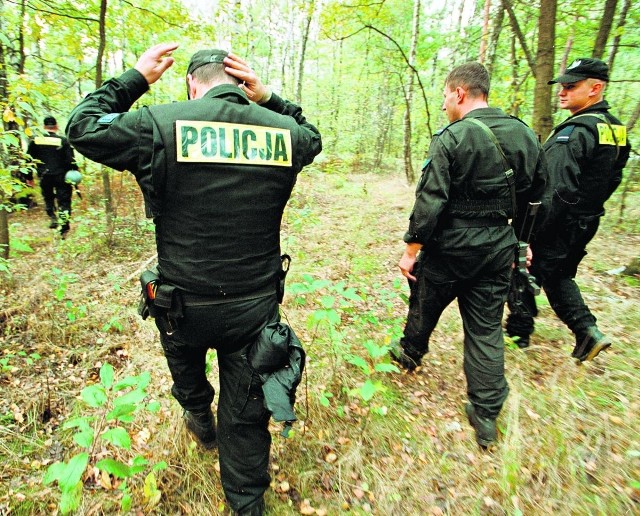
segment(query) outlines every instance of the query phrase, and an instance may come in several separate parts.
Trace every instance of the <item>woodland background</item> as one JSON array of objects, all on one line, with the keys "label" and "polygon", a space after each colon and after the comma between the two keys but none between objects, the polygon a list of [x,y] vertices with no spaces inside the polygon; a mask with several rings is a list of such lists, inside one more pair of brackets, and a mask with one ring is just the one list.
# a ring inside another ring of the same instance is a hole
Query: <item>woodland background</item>
[{"label": "woodland background", "polygon": [[[217,514],[226,511],[216,471],[216,454],[204,454],[184,435],[179,408],[169,395],[170,380],[152,323],[140,320],[135,312],[138,274],[154,260],[153,229],[133,178],[78,157],[84,177],[75,205],[71,235],[63,242],[49,229],[41,205],[20,211],[11,199],[31,192],[14,175],[32,166],[22,151],[47,114],[55,115],[62,127],[76,102],[107,79],[133,66],[144,49],[159,42],[179,41],[175,64],[139,102],[146,105],[185,99],[184,73],[191,53],[201,48],[225,48],[245,57],[266,84],[298,104],[322,133],[324,152],[301,175],[284,220],[283,249],[294,257],[283,314],[301,336],[310,358],[298,401],[300,421],[292,438],[283,440],[274,425],[273,486],[266,499],[271,514],[633,514],[640,509],[640,459],[638,370],[640,329],[637,254],[640,237],[637,151],[633,151],[622,185],[607,205],[607,215],[581,270],[580,283],[604,330],[616,340],[613,348],[592,364],[579,366],[569,359],[571,337],[540,295],[541,312],[531,348],[524,353],[507,340],[507,372],[512,392],[500,419],[501,441],[492,453],[479,452],[463,412],[465,390],[461,359],[462,333],[455,305],[445,312],[424,365],[413,375],[400,374],[387,360],[388,343],[402,332],[408,290],[395,269],[413,196],[413,185],[433,133],[447,123],[441,109],[444,77],[452,67],[468,60],[481,60],[492,73],[490,104],[522,118],[544,139],[552,127],[569,114],[556,109],[555,88],[546,83],[575,58],[596,55],[609,63],[612,79],[605,94],[635,144],[640,107],[640,2],[631,0],[449,1],[262,1],[0,0],[0,308],[0,515],[58,513]],[[211,353],[211,381],[215,383],[215,358]]]}]

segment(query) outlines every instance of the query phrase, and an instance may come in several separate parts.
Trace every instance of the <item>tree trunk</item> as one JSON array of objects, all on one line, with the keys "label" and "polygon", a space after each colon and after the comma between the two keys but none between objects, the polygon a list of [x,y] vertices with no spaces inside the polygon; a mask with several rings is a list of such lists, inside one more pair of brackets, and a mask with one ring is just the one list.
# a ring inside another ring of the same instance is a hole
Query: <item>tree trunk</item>
[{"label": "tree trunk", "polygon": [[[106,45],[106,24],[107,0],[100,0],[99,28],[99,35],[98,50],[96,60],[96,68],[95,85],[96,89],[102,85],[103,79],[103,62]],[[101,175],[103,186],[103,199],[107,224],[107,231],[110,235],[113,230],[113,202],[109,172],[108,167],[101,167]]]},{"label": "tree trunk", "polygon": [[489,28],[490,14],[491,0],[485,0],[484,10],[483,17],[482,34],[480,43],[479,58],[479,62],[483,64],[485,63],[489,37]]},{"label": "tree trunk", "polygon": [[[10,250],[10,244],[8,220],[8,214],[5,208],[5,204],[8,200],[2,190],[0,190],[0,258],[8,259]],[[4,43],[4,39],[0,39],[0,112],[4,111],[5,106],[7,106],[8,98],[8,82],[6,70],[6,49]],[[0,148],[0,174],[10,174],[9,161],[9,155]],[[4,13],[4,0],[0,0],[0,33],[5,34],[5,28],[3,27]],[[6,124],[3,119],[2,130],[6,130]]]},{"label": "tree trunk", "polygon": [[598,32],[592,53],[592,57],[602,59],[605,47],[610,34],[617,5],[617,0],[606,0]]},{"label": "tree trunk", "polygon": [[310,31],[311,24],[315,10],[315,0],[311,0],[306,7],[306,16],[304,22],[304,26],[302,34],[302,39],[298,65],[297,83],[295,96],[297,105],[301,105],[302,101],[302,89],[304,74],[304,67],[307,43]]},{"label": "tree trunk", "polygon": [[509,0],[502,0],[502,6],[507,13],[514,33],[524,53],[532,73],[535,77],[536,65],[530,52],[523,33],[520,27],[512,6]]},{"label": "tree trunk", "polygon": [[555,50],[555,30],[557,6],[557,0],[541,0],[538,22],[538,43],[536,57],[536,69],[534,75],[536,79],[534,90],[533,129],[540,138],[545,138],[550,132],[553,127],[553,121],[551,111],[551,87],[546,83],[553,78]]},{"label": "tree trunk", "polygon": [[504,9],[500,3],[496,10],[496,15],[494,20],[493,31],[491,35],[491,38],[488,49],[488,56],[486,60],[486,67],[490,76],[492,76],[495,63],[495,58],[496,56],[499,38],[501,33],[504,20]]},{"label": "tree trunk", "polygon": [[626,18],[631,4],[631,0],[625,0],[620,15],[614,38],[612,43],[611,50],[609,54],[608,65],[610,73],[612,72],[613,68],[614,61],[618,50],[621,38],[626,22]]},{"label": "tree trunk", "polygon": [[406,180],[410,183],[414,182],[415,176],[412,160],[412,138],[411,115],[414,85],[414,68],[417,50],[417,44],[419,33],[420,9],[420,0],[414,0],[411,50],[410,48],[409,59],[410,69],[408,70],[407,85],[405,93],[405,111],[403,121],[403,155]]}]

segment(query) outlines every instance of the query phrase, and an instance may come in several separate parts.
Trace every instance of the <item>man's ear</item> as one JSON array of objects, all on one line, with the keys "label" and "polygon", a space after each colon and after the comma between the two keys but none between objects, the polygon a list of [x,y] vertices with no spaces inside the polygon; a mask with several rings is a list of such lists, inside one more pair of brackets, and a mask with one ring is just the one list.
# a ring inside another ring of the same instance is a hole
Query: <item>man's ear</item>
[{"label": "man's ear", "polygon": [[193,77],[192,74],[187,74],[186,78],[187,88],[188,99],[193,99],[195,98],[196,90],[195,82]]},{"label": "man's ear", "polygon": [[601,94],[604,88],[604,84],[601,82],[594,82],[591,86],[590,93],[589,91],[589,96],[597,96]]},{"label": "man's ear", "polygon": [[462,103],[463,102],[466,95],[466,92],[462,87],[458,86],[457,88],[456,86],[457,101],[458,103]]}]

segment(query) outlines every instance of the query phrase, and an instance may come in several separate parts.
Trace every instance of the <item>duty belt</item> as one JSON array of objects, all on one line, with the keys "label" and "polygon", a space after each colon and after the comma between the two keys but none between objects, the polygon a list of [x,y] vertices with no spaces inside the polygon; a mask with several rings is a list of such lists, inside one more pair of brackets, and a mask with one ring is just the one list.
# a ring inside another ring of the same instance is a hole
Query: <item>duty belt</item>
[{"label": "duty belt", "polygon": [[447,219],[443,225],[443,229],[454,229],[480,227],[494,227],[507,226],[509,223],[508,219],[501,217],[488,217],[462,218],[452,217]]},{"label": "duty belt", "polygon": [[232,302],[256,299],[276,294],[276,292],[273,286],[267,286],[257,291],[241,294],[230,294],[206,295],[196,294],[184,291],[180,291],[180,293],[184,306],[203,306],[221,304]]}]

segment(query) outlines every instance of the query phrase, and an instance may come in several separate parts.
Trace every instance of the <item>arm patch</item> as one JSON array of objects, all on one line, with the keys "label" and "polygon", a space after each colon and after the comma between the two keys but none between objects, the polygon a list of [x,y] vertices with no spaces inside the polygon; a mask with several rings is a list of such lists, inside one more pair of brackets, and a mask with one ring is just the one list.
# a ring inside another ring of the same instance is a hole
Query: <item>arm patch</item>
[{"label": "arm patch", "polygon": [[113,121],[116,118],[121,114],[119,113],[110,113],[99,118],[98,123],[102,125],[110,125]]}]

